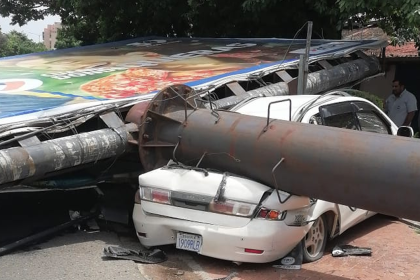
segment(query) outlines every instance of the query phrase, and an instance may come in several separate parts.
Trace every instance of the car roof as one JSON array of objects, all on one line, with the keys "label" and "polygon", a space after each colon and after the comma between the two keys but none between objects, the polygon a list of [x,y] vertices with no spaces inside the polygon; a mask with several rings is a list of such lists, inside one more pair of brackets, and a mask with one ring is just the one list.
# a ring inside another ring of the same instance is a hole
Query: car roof
[{"label": "car roof", "polygon": [[352,96],[330,95],[286,95],[284,96],[260,97],[248,99],[232,108],[232,110],[242,114],[263,117],[267,118],[269,104],[273,102],[280,102],[271,104],[270,118],[273,118],[283,120],[289,120],[289,109],[291,103],[291,120],[297,120],[300,115],[304,110],[305,106],[310,106],[309,109],[317,109],[321,106],[327,104],[344,102],[345,101],[362,101],[373,105],[372,103],[362,98]]}]

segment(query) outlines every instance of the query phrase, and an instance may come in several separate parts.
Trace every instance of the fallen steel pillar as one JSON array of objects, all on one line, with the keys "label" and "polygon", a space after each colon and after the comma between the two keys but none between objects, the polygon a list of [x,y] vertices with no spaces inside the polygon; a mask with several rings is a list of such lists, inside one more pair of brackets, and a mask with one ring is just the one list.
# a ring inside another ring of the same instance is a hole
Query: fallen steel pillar
[{"label": "fallen steel pillar", "polygon": [[171,158],[188,165],[195,165],[199,163],[200,167],[212,168],[241,175],[275,188],[277,181],[279,189],[292,193],[312,197],[405,218],[420,220],[419,202],[420,194],[420,157],[419,140],[415,139],[306,124],[276,120],[268,122],[265,118],[242,115],[237,113],[194,108],[195,102],[189,98],[192,89],[184,86],[174,86],[160,92],[150,104],[144,114],[139,139],[141,160],[147,171],[163,165]]},{"label": "fallen steel pillar", "polygon": [[79,165],[90,163],[120,155],[124,152],[128,141],[128,133],[125,127],[104,129],[46,141],[36,145],[21,147],[16,147],[0,150],[0,185],[6,183],[20,180],[31,177],[41,177],[47,173]]},{"label": "fallen steel pillar", "polygon": [[[380,65],[378,60],[374,58],[368,57],[369,58],[362,59],[362,58],[335,66],[331,68],[318,71],[308,74],[304,94],[316,94],[344,86],[344,85],[361,80],[380,73]],[[272,96],[292,94],[296,94],[296,91],[290,83],[280,82],[249,91],[239,96],[232,96],[218,100],[212,102],[215,109],[216,108],[225,109],[237,104],[246,98],[260,96]],[[206,108],[210,108],[210,104],[206,104]]]},{"label": "fallen steel pillar", "polygon": [[289,87],[287,83],[283,82],[279,82],[269,85],[246,92],[238,96],[234,95],[218,100],[214,101],[211,105],[209,103],[205,103],[205,107],[209,108],[212,106],[219,109],[225,109],[233,106],[248,98],[252,97],[263,96],[272,96],[289,95]]},{"label": "fallen steel pillar", "polygon": [[308,75],[306,87],[305,94],[315,94],[340,87],[342,87],[345,85],[380,73],[380,65],[378,60],[374,58],[370,58],[364,59],[357,59],[357,60],[348,62],[335,66],[330,69],[323,70],[311,73]]}]

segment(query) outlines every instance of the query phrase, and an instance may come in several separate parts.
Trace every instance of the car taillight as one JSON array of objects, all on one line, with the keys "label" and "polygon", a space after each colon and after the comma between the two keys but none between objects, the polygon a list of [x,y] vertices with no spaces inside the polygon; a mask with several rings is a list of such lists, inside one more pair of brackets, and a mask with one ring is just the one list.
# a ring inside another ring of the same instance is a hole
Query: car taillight
[{"label": "car taillight", "polygon": [[260,250],[256,249],[245,248],[244,251],[244,252],[254,254],[263,254],[264,252],[264,250]]},{"label": "car taillight", "polygon": [[209,211],[214,212],[226,214],[230,215],[234,215],[238,216],[247,217],[251,216],[254,212],[256,206],[257,205],[248,203],[240,202],[232,200],[228,200],[224,201],[217,201],[219,202],[212,201],[209,206]]},{"label": "car taillight", "polygon": [[276,221],[284,220],[284,219],[286,216],[287,212],[286,211],[270,210],[272,209],[262,208],[258,211],[257,218]]},{"label": "car taillight", "polygon": [[135,204],[141,204],[140,191],[141,190],[137,190],[135,194],[134,200]]},{"label": "car taillight", "polygon": [[161,203],[166,204],[171,204],[171,202],[170,197],[171,199],[170,191],[159,189],[152,188],[148,187],[141,187],[140,190],[140,195],[141,199],[153,202]]}]

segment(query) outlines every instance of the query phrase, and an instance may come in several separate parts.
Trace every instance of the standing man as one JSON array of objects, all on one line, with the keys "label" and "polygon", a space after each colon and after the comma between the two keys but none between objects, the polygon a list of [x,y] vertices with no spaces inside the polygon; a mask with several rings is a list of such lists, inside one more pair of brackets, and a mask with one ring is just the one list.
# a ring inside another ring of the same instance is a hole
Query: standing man
[{"label": "standing man", "polygon": [[417,110],[417,101],[415,96],[410,92],[406,90],[404,82],[398,79],[394,79],[392,86],[392,92],[393,94],[388,97],[385,102],[384,107],[386,113],[390,118],[398,127],[403,126],[410,126],[412,120]]}]

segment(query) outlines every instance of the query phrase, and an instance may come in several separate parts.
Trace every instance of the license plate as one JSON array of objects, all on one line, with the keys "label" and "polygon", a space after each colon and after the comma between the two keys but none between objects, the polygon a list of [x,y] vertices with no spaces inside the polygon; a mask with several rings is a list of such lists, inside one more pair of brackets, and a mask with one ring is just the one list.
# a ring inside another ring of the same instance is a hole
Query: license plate
[{"label": "license plate", "polygon": [[176,248],[189,251],[199,252],[201,248],[202,244],[202,237],[198,235],[192,234],[182,233],[178,232],[177,235]]}]

